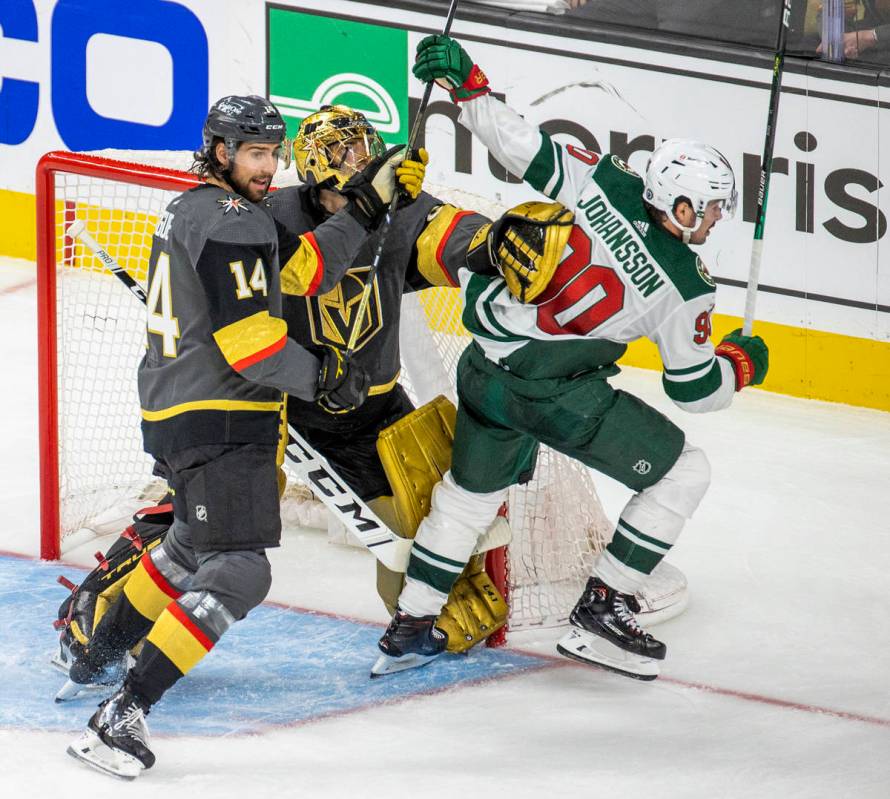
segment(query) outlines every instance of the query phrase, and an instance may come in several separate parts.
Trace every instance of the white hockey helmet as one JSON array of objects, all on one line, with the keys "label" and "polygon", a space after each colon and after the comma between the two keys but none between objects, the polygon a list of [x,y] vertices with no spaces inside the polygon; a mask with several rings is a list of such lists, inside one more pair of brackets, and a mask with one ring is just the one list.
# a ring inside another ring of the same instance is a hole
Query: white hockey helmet
[{"label": "white hockey helmet", "polygon": [[726,158],[717,150],[709,145],[693,140],[675,138],[666,140],[654,150],[648,161],[645,174],[643,197],[645,201],[668,215],[669,219],[683,231],[683,238],[686,242],[696,227],[686,227],[675,217],[674,208],[677,200],[683,198],[689,201],[698,219],[702,218],[709,201],[720,200],[724,216],[732,218],[738,201],[733,170]]}]

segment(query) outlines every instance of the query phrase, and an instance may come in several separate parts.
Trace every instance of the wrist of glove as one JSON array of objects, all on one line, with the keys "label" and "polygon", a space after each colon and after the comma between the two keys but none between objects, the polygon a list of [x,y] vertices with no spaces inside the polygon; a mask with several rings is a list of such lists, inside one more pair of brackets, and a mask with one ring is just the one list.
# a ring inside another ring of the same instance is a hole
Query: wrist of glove
[{"label": "wrist of glove", "polygon": [[318,405],[329,413],[338,414],[355,410],[366,400],[370,386],[370,377],[361,366],[345,358],[342,351],[333,347],[326,347],[319,373],[315,399]]},{"label": "wrist of glove", "polygon": [[425,82],[434,81],[444,88],[448,89],[454,102],[464,102],[490,92],[488,80],[485,74],[472,60],[458,42],[448,36],[435,35],[424,38],[418,45],[413,73],[418,79]]},{"label": "wrist of glove", "polygon": [[716,355],[729,360],[735,372],[736,392],[747,386],[761,384],[765,378],[769,368],[769,354],[768,347],[760,336],[744,336],[740,328],[726,335],[715,349]]},{"label": "wrist of glove", "polygon": [[350,201],[349,213],[368,230],[375,230],[382,221],[393,198],[400,184],[396,177],[396,169],[403,163],[405,156],[405,146],[394,146],[382,155],[374,159],[359,173],[355,175],[341,187],[340,192]]}]

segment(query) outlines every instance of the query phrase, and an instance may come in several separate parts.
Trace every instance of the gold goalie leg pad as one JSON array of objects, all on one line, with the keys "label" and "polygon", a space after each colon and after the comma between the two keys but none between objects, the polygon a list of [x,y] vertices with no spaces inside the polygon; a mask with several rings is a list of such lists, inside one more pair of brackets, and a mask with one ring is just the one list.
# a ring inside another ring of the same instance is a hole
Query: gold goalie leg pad
[{"label": "gold goalie leg pad", "polygon": [[505,600],[484,569],[485,556],[480,554],[472,557],[464,571],[453,587],[437,621],[437,626],[448,634],[447,652],[463,652],[480,643],[507,623],[508,610]]},{"label": "gold goalie leg pad", "polygon": [[[450,468],[456,409],[448,399],[440,395],[430,402],[403,417],[380,432],[377,444],[378,455],[393,492],[393,497],[381,497],[370,502],[371,509],[396,533],[405,538],[414,538],[419,524],[429,511],[433,487],[442,479],[442,475]],[[388,611],[393,614],[405,580],[405,574],[393,571],[377,562],[377,590]]]},{"label": "gold goalie leg pad", "polygon": [[[454,405],[444,396],[440,396],[402,418],[380,433],[377,446],[383,467],[393,491],[391,505],[384,518],[396,533],[407,538],[413,538],[421,521],[429,512],[433,489],[450,467],[456,412]],[[454,585],[436,625],[448,633],[448,650],[454,652],[466,651],[505,625],[507,620],[507,605],[484,568],[485,555],[472,556],[463,573]],[[378,563],[378,591],[389,612],[393,613],[404,582],[404,575],[387,569]]]}]

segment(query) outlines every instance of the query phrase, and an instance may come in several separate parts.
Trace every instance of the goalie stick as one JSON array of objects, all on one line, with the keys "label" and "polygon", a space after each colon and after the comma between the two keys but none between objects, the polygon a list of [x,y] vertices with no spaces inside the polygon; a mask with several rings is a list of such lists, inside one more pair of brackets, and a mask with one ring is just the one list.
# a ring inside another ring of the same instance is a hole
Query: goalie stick
[{"label": "goalie stick", "polygon": [[786,45],[791,13],[791,0],[780,0],[781,14],[775,54],[763,154],[759,178],[756,213],[742,332],[745,336],[751,336],[763,248],[763,238],[776,128]]},{"label": "goalie stick", "polygon": [[[400,197],[399,191],[395,191],[389,204],[380,230],[376,247],[371,265],[366,276],[360,302],[355,315],[355,322],[351,331],[343,359],[348,359],[354,350],[368,306],[371,292],[379,265],[384,247]],[[432,80],[425,85],[424,93],[411,130],[406,147],[406,154],[410,155],[416,141],[418,133],[430,99],[433,85]],[[448,36],[457,8],[458,0],[451,0],[442,35]]]},{"label": "goalie stick", "polygon": [[[388,569],[404,573],[407,569],[413,540],[399,536],[387,527],[366,504],[336,473],[323,456],[319,453],[295,430],[289,426],[289,435],[292,440],[286,449],[286,456],[301,479],[313,488],[315,494],[326,507]],[[147,304],[147,294],[132,277],[87,231],[83,220],[76,219],[67,229],[68,234],[79,239],[143,304]],[[498,515],[478,542],[474,555],[509,544],[512,535],[508,522]]]}]

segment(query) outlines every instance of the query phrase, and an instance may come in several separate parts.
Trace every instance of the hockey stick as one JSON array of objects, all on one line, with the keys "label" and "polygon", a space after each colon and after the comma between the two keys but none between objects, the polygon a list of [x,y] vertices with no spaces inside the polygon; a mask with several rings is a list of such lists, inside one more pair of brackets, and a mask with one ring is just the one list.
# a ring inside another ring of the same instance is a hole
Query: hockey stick
[{"label": "hockey stick", "polygon": [[773,65],[773,72],[763,154],[760,172],[754,233],[752,246],[742,334],[750,337],[752,330],[763,247],[763,238],[776,128],[787,38],[790,23],[791,5],[792,0],[781,0],[781,16]]},{"label": "hockey stick", "polygon": [[[389,233],[396,208],[400,198],[398,189],[393,194],[380,229],[377,244],[372,262],[367,275],[360,302],[354,318],[355,320],[344,355],[344,359],[348,359],[354,350],[362,323],[366,313],[371,291],[379,266],[384,246]],[[430,81],[425,86],[424,93],[411,130],[405,152],[409,155],[413,149],[430,99],[434,82]],[[442,34],[446,36],[449,34],[459,0],[451,0],[450,6]]]},{"label": "hockey stick", "polygon": [[119,278],[136,297],[145,304],[147,304],[147,294],[131,275],[104,249],[98,243],[85,229],[85,223],[81,220],[76,218],[67,229],[67,234],[72,237],[80,239],[93,253],[115,276]]},{"label": "hockey stick", "polygon": [[[407,570],[413,540],[399,537],[383,523],[366,504],[336,473],[323,456],[319,453],[293,428],[289,426],[289,434],[293,441],[286,449],[286,454],[298,475],[313,488],[315,494],[335,517],[344,524],[381,563],[392,571],[403,572]],[[86,230],[82,220],[75,220],[67,229],[68,234],[81,240],[93,253],[143,304],[147,304],[146,292]],[[497,517],[478,541],[474,555],[508,544],[512,537],[512,532],[503,517]]]}]

